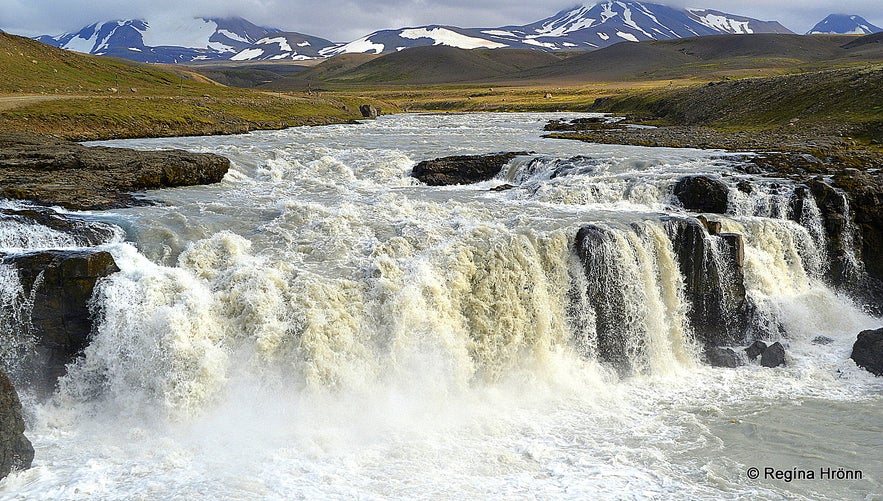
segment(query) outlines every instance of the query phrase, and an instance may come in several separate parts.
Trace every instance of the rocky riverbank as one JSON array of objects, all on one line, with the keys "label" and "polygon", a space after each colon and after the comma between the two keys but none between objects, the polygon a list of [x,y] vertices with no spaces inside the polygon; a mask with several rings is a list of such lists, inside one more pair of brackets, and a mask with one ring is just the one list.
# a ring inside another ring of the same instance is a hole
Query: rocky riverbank
[{"label": "rocky riverbank", "polygon": [[[42,249],[51,241],[68,250],[41,250],[33,252],[0,252],[0,264],[20,290],[9,308],[27,319],[8,327],[3,334],[3,365],[0,369],[0,479],[14,469],[28,468],[35,454],[24,434],[25,427],[17,391],[22,389],[36,395],[45,395],[54,390],[57,379],[65,374],[67,365],[80,356],[90,341],[92,325],[89,303],[98,281],[119,270],[110,253],[93,247],[122,238],[120,229],[109,225],[39,207],[0,209],[0,223],[9,229],[4,235],[5,246],[28,250],[34,241]],[[194,153],[179,150],[163,151],[140,151],[119,148],[91,147],[40,136],[19,133],[0,135],[0,198],[19,199],[38,205],[57,205],[73,210],[96,210],[146,204],[132,194],[137,191],[220,182],[229,167],[229,160],[218,155]]]},{"label": "rocky riverbank", "polygon": [[604,144],[620,144],[655,147],[692,148],[808,155],[817,158],[820,165],[866,169],[883,168],[883,148],[874,144],[862,144],[849,135],[854,131],[848,124],[803,123],[795,121],[780,129],[750,130],[727,130],[697,125],[647,126],[645,117],[627,117],[613,124],[606,119],[552,120],[544,129],[550,133],[545,137],[576,140]]},{"label": "rocky riverbank", "polygon": [[177,150],[161,151],[140,151],[120,148],[88,147],[76,143],[28,134],[2,134],[0,138],[0,197],[32,201],[41,205],[57,205],[74,210],[90,210],[116,208],[146,203],[134,197],[132,192],[154,189],[215,183],[221,180],[229,168],[229,160],[218,155]]}]

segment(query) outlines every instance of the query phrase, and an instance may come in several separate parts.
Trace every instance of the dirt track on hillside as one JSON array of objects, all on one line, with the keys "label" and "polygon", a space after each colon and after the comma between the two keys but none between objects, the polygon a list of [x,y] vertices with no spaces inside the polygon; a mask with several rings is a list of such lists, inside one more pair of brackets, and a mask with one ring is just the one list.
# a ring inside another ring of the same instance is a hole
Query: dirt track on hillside
[{"label": "dirt track on hillside", "polygon": [[63,99],[69,99],[83,96],[63,95],[0,95],[0,111],[3,111],[20,107],[44,101]]}]

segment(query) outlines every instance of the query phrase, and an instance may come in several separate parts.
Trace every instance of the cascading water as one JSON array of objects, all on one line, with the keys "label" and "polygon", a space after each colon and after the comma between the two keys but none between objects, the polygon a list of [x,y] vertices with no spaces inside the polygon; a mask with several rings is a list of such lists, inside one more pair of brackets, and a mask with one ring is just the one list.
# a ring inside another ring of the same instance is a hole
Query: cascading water
[{"label": "cascading water", "polygon": [[[879,446],[863,439],[879,429],[882,384],[847,360],[856,332],[879,324],[824,284],[826,243],[818,206],[805,202],[796,218],[790,201],[793,186],[752,179],[750,196],[737,186],[749,177],[729,175],[737,157],[720,152],[594,145],[539,138],[547,114],[385,116],[366,124],[294,129],[241,136],[124,141],[130,147],[206,149],[229,156],[234,166],[222,184],[151,193],[164,205],[110,211],[100,217],[127,229],[104,243],[121,270],[100,282],[93,297],[93,340],[47,402],[28,401],[29,433],[38,451],[35,467],[0,481],[0,498],[586,498],[865,498],[880,489]],[[721,337],[736,343],[759,335],[788,345],[789,366],[773,370],[750,364],[733,371],[704,366],[700,354],[714,322],[697,322],[699,304],[713,317],[746,314],[756,331],[743,334],[732,318],[718,319]],[[469,186],[427,188],[407,176],[414,161],[446,155],[526,150],[538,153],[513,160],[497,179]],[[678,178],[699,172],[719,177],[730,186],[730,215],[708,215],[736,237],[709,234],[670,194]],[[750,480],[744,471],[751,466],[864,469],[865,478],[853,483]],[[3,326],[26,322],[28,300],[11,267],[1,265]],[[3,239],[7,253],[82,242],[40,243],[19,239]],[[506,192],[488,191],[504,181],[518,186]],[[811,343],[817,335],[832,339],[828,346]],[[845,452],[841,440],[860,444]]]}]

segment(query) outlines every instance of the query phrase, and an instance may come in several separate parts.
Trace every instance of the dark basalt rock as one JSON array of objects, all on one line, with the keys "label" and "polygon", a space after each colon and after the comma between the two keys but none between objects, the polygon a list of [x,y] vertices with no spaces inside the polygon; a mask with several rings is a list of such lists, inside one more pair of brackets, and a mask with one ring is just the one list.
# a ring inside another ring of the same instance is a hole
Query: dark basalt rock
[{"label": "dark basalt rock", "polygon": [[412,170],[412,176],[430,186],[436,186],[469,184],[489,180],[495,177],[509,161],[518,156],[529,155],[529,152],[509,152],[496,154],[478,155],[452,156],[419,162]]},{"label": "dark basalt rock", "polygon": [[874,174],[849,170],[837,173],[833,179],[833,185],[844,191],[849,199],[856,235],[856,242],[863,265],[865,274],[859,277],[856,294],[867,303],[871,312],[877,315],[883,315],[883,174],[878,172]]},{"label": "dark basalt rock", "polygon": [[708,364],[714,367],[733,368],[744,365],[738,354],[732,348],[716,347],[710,347],[705,352],[705,357]]},{"label": "dark basalt rock", "polygon": [[[746,295],[743,270],[744,248],[741,235],[729,233],[708,236],[703,225],[697,219],[671,219],[666,223],[678,261],[680,270],[685,280],[685,295],[692,306],[689,314],[694,333],[708,346],[716,346],[738,344],[744,342],[746,329]],[[719,259],[714,259],[715,250],[719,253]]]},{"label": "dark basalt rock", "polygon": [[595,225],[587,225],[580,228],[577,234],[575,244],[576,251],[582,262],[586,273],[588,299],[595,313],[598,356],[603,361],[612,364],[623,376],[635,372],[634,362],[644,348],[644,339],[627,339],[628,333],[623,327],[623,320],[627,315],[628,292],[623,288],[629,286],[616,263],[616,258],[605,250],[615,246],[615,237],[609,229]]},{"label": "dark basalt rock", "polygon": [[368,104],[362,104],[359,108],[361,115],[366,118],[375,118],[381,114],[381,109],[375,107],[375,106]]},{"label": "dark basalt rock", "polygon": [[113,225],[94,221],[88,221],[80,217],[68,214],[61,214],[51,209],[35,207],[26,209],[0,209],[0,222],[8,221],[33,227],[43,226],[70,236],[75,244],[82,247],[96,246],[110,241],[116,234],[118,230]]},{"label": "dark basalt rock", "polygon": [[[691,306],[688,316],[694,332],[705,346],[707,357],[713,356],[725,366],[732,366],[733,361],[724,361],[728,354],[715,347],[742,343],[746,337],[745,316],[746,299],[742,267],[741,236],[731,234],[710,237],[698,220],[690,218],[674,218],[666,223],[685,283],[684,293]],[[635,335],[633,327],[625,324],[635,316],[633,298],[638,296],[640,284],[634,283],[621,261],[630,257],[619,255],[616,230],[594,224],[581,227],[576,235],[575,248],[585,271],[587,299],[595,314],[595,331],[597,335],[597,354],[600,359],[613,365],[623,374],[634,373],[634,361],[639,359],[645,348],[645,339],[626,338]]]},{"label": "dark basalt rock", "polygon": [[673,193],[685,209],[702,212],[723,214],[727,212],[729,200],[729,189],[723,181],[703,175],[689,176],[680,179],[674,186]]},{"label": "dark basalt rock", "polygon": [[[864,172],[854,169],[839,169],[834,173],[832,182],[827,182],[820,177],[806,181],[803,187],[797,189],[791,203],[791,219],[801,222],[806,198],[812,196],[821,213],[827,244],[826,250],[830,265],[826,278],[831,283],[864,303],[869,312],[878,315],[883,314],[883,175]],[[856,266],[856,258],[860,259],[860,265]]]},{"label": "dark basalt rock", "polygon": [[850,223],[846,198],[831,185],[819,179],[813,179],[807,184],[821,212],[828,244],[827,249],[830,265],[829,277],[837,285],[856,279],[849,262],[849,257],[857,250],[848,247],[847,243],[844,239]]},{"label": "dark basalt rock", "polygon": [[92,326],[88,305],[98,280],[119,270],[109,252],[84,250],[80,251],[50,251],[6,256],[0,262],[13,265],[17,270],[25,294],[33,298],[30,320],[23,328],[21,335],[30,336],[35,340],[35,351],[32,359],[25,362],[23,378],[39,391],[51,390],[56,380],[66,372],[66,365],[75,359],[89,343]]},{"label": "dark basalt rock", "polygon": [[850,359],[854,360],[857,365],[878,376],[883,376],[883,328],[875,330],[867,330],[858,334],[857,340],[854,344]]},{"label": "dark basalt rock", "polygon": [[22,412],[22,407],[17,392],[4,372],[0,369],[0,479],[5,478],[12,470],[23,470],[30,467],[34,458],[34,450],[30,442],[24,434],[25,428]]},{"label": "dark basalt rock", "polygon": [[229,160],[221,156],[207,153],[193,153],[180,150],[156,151],[138,151],[129,149],[100,147],[87,147],[76,143],[27,134],[0,134],[0,197],[31,200],[44,205],[59,205],[69,209],[82,210],[115,208],[144,204],[133,197],[130,192],[172,187],[215,183],[221,180],[229,168]]},{"label": "dark basalt rock", "polygon": [[762,354],[767,348],[767,344],[762,341],[757,340],[744,350],[746,354],[750,360],[754,360]]},{"label": "dark basalt rock", "polygon": [[766,348],[761,355],[761,366],[769,368],[772,368],[785,365],[785,351],[784,347],[781,343],[776,342]]}]

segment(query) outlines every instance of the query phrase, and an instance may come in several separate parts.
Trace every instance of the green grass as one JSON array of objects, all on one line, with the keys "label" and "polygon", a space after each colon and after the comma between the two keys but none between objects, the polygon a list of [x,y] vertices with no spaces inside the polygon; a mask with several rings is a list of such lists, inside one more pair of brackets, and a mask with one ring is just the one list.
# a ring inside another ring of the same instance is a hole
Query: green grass
[{"label": "green grass", "polygon": [[4,69],[4,78],[0,82],[0,94],[25,99],[0,108],[0,131],[24,131],[79,140],[133,137],[237,133],[255,129],[277,129],[291,126],[336,123],[362,118],[358,110],[360,104],[369,103],[391,111],[395,106],[369,98],[343,94],[331,97],[316,95],[286,95],[220,86],[182,68],[159,67],[65,51],[26,38],[0,33],[0,64]]},{"label": "green grass", "polygon": [[0,113],[0,130],[25,130],[37,133],[59,135],[69,139],[81,140],[107,138],[238,133],[256,129],[274,129],[302,125],[315,125],[348,121],[359,117],[356,105],[352,104],[353,99],[346,100],[314,98],[310,100],[258,93],[244,93],[240,95],[215,97],[188,97],[166,96],[94,98],[74,98],[41,102]]},{"label": "green grass", "polygon": [[595,106],[595,110],[622,113],[651,114],[673,124],[688,125],[705,125],[723,128],[764,129],[786,125],[792,121],[841,122],[867,125],[872,129],[883,120],[883,105],[880,98],[883,94],[883,64],[875,64],[858,67],[772,77],[720,81],[698,86],[670,89],[657,89],[611,97]]}]

